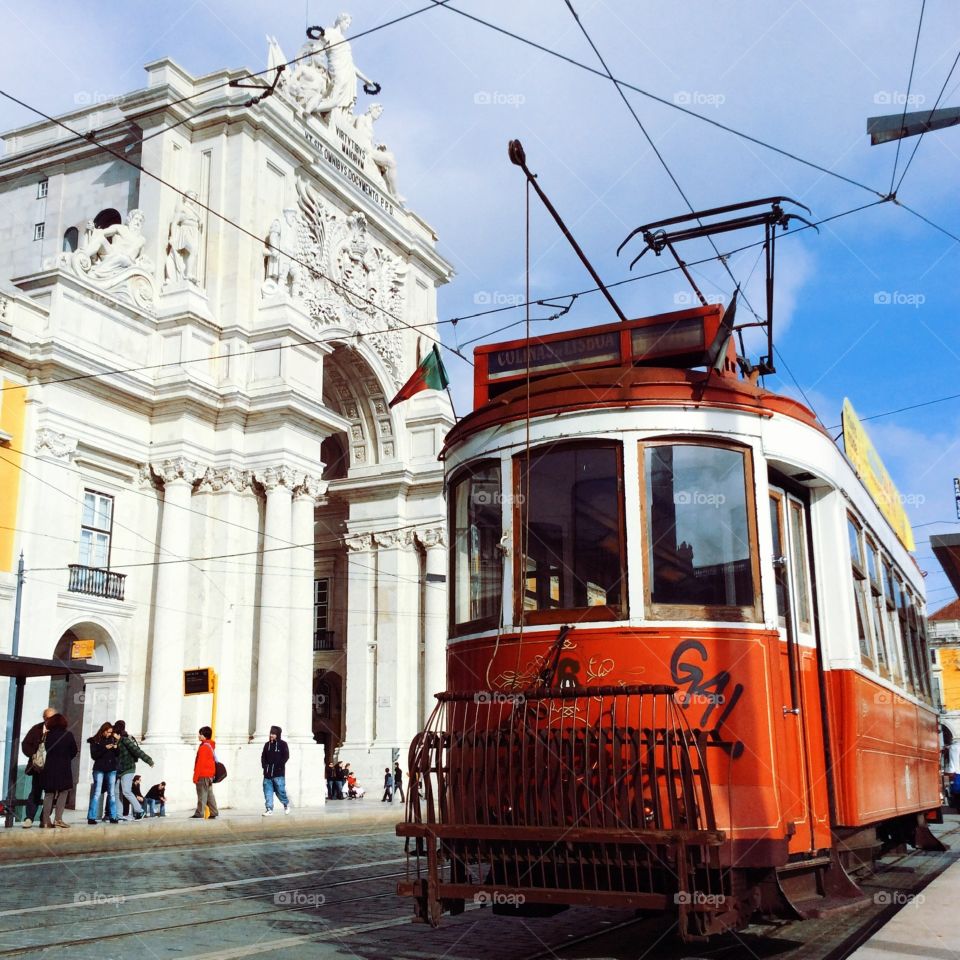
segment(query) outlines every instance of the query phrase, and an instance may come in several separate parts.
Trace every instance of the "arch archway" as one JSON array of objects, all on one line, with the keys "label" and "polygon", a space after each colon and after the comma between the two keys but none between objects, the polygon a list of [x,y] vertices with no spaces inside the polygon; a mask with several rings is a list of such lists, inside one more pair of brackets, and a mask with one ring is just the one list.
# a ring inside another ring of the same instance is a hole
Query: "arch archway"
[{"label": "arch archway", "polygon": [[343,681],[338,672],[322,669],[315,670],[313,682],[313,727],[315,740],[324,747],[325,763],[331,760],[342,739],[342,721]]},{"label": "arch archway", "polygon": [[122,222],[121,214],[114,208],[105,208],[98,213],[94,218],[94,226],[98,229],[104,229],[110,226],[118,224]]},{"label": "arch archway", "polygon": [[120,709],[119,656],[118,647],[110,629],[104,624],[91,620],[85,620],[63,627],[51,656],[66,663],[75,662],[74,652],[82,652],[73,645],[78,641],[93,641],[93,654],[81,662],[102,667],[102,673],[83,676],[77,675],[50,677],[48,704],[67,718],[69,728],[81,749],[73,762],[73,776],[77,786],[68,799],[68,807],[75,808],[77,793],[82,797],[88,780],[91,762],[85,743],[105,719],[114,722]]}]

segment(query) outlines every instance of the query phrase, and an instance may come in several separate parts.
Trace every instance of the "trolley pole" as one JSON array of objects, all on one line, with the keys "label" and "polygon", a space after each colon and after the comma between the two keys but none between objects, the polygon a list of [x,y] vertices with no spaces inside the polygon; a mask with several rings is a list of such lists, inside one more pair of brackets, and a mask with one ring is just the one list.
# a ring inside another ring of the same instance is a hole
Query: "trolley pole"
[{"label": "trolley pole", "polygon": [[[4,762],[2,783],[7,787],[6,804],[6,819],[8,827],[12,826],[13,806],[15,798],[17,761],[19,752],[17,740],[19,731],[14,732],[14,725],[19,699],[22,703],[23,688],[23,679],[11,677],[9,681],[5,738],[6,748]],[[18,566],[11,654],[16,657],[19,652],[19,643],[22,597],[25,575],[24,554],[21,550]]]}]

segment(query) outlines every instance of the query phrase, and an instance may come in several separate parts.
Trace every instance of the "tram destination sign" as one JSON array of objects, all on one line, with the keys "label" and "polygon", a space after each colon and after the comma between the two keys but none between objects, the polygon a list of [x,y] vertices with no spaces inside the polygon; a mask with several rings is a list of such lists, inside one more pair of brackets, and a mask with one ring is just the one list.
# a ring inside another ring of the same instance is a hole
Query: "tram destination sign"
[{"label": "tram destination sign", "polygon": [[533,372],[540,373],[556,369],[571,369],[619,360],[621,347],[619,332],[609,332],[583,334],[547,342],[531,342],[515,346],[506,346],[494,350],[487,355],[487,375],[489,380],[493,381],[525,374],[528,368]]}]

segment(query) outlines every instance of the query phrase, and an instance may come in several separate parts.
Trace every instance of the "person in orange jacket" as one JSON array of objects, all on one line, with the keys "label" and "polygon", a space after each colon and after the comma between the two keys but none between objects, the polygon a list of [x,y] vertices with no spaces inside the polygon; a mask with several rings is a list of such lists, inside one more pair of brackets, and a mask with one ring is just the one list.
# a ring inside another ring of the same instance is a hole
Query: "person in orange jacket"
[{"label": "person in orange jacket", "polygon": [[202,726],[198,733],[199,744],[195,762],[193,781],[196,785],[197,797],[197,808],[191,818],[197,818],[204,819],[204,807],[209,807],[211,820],[217,818],[219,812],[213,790],[213,779],[216,774],[216,765],[215,742],[212,738],[212,729],[208,726]]}]

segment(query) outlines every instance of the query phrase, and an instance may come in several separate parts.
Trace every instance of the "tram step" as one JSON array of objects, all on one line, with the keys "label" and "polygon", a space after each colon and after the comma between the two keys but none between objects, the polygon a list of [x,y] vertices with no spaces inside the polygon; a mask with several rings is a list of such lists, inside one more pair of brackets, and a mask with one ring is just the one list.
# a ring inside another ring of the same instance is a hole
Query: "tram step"
[{"label": "tram step", "polygon": [[870,897],[865,896],[849,897],[816,897],[806,900],[795,902],[794,906],[805,919],[817,919],[842,913],[856,911],[873,902]]}]

